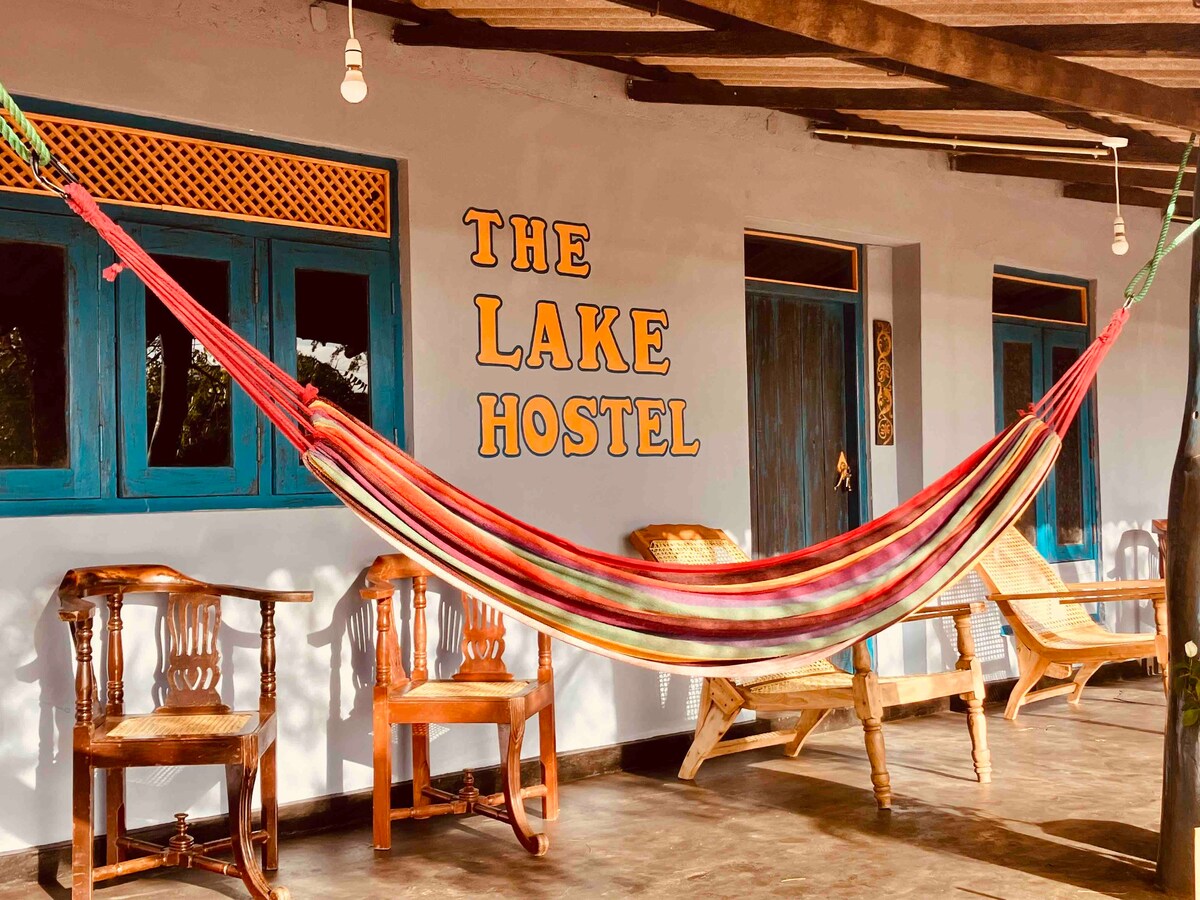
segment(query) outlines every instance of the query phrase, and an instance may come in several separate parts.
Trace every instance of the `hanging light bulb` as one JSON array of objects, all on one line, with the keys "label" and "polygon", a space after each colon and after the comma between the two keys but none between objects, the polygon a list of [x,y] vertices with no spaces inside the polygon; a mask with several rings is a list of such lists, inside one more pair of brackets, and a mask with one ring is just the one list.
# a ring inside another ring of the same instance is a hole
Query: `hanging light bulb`
[{"label": "hanging light bulb", "polygon": [[1124,220],[1120,212],[1120,194],[1118,149],[1126,147],[1128,143],[1127,138],[1117,137],[1104,137],[1101,143],[1112,150],[1114,162],[1114,178],[1116,209],[1116,214],[1113,224],[1113,241],[1111,247],[1114,254],[1120,256],[1125,255],[1129,249]]},{"label": "hanging light bulb", "polygon": [[353,0],[349,0],[348,4],[349,38],[345,46],[345,62],[346,72],[340,87],[341,96],[348,102],[354,104],[361,102],[367,96],[367,86],[362,72],[363,62],[363,54],[361,45],[354,35],[353,8]]}]

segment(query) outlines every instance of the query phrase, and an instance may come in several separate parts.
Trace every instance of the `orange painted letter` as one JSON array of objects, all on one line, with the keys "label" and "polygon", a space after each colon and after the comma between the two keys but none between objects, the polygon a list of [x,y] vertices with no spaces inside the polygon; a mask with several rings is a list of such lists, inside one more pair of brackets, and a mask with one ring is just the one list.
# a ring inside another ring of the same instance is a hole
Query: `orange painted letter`
[{"label": "orange painted letter", "polygon": [[600,369],[599,352],[603,353],[605,360],[605,369],[609,372],[626,372],[630,367],[623,357],[612,329],[620,313],[619,308],[607,306],[602,308],[591,304],[578,304],[577,311],[580,322],[580,339],[581,343],[579,369],[587,371],[596,371]]},{"label": "orange painted letter", "polygon": [[598,445],[598,429],[593,418],[598,414],[597,400],[593,397],[573,396],[566,401],[563,408],[563,452],[565,457],[586,456],[594,452]]},{"label": "orange painted letter", "polygon": [[475,225],[475,237],[476,247],[470,258],[473,264],[484,267],[494,267],[498,261],[493,249],[493,229],[503,227],[503,218],[497,210],[482,210],[471,207],[464,213],[463,223],[467,225]]},{"label": "orange painted letter", "polygon": [[590,237],[590,231],[587,224],[563,222],[554,222],[553,228],[558,238],[559,254],[555,269],[558,274],[566,276],[585,278],[590,274],[590,263],[583,260],[584,244]]},{"label": "orange painted letter", "polygon": [[[519,398],[514,394],[500,395],[485,393],[478,396],[481,416],[481,434],[479,455],[486,457],[494,457],[500,455],[500,450],[497,445],[496,432],[502,430],[503,440],[503,452],[505,456],[515,457],[520,455],[518,410]],[[497,406],[498,401],[503,404],[503,411],[498,413]]]},{"label": "orange painted letter", "polygon": [[637,412],[638,442],[637,453],[641,456],[662,456],[667,453],[668,441],[655,442],[653,438],[661,431],[663,414],[667,411],[665,402],[661,399],[638,398],[634,401]]},{"label": "orange painted letter", "polygon": [[668,318],[665,310],[631,309],[630,314],[633,325],[634,355],[634,371],[641,374],[665,374],[669,371],[670,359],[666,357],[659,359],[651,359],[652,352],[662,352],[663,332],[668,326]]},{"label": "orange painted letter", "polygon": [[670,412],[671,426],[670,452],[671,456],[686,456],[693,457],[697,455],[700,447],[700,442],[697,438],[690,443],[686,441],[684,419],[687,402],[681,399],[672,399],[667,401],[667,406]]},{"label": "orange painted letter", "polygon": [[474,301],[478,311],[478,328],[479,344],[476,360],[479,365],[504,366],[519,370],[521,363],[521,351],[519,347],[503,353],[498,350],[498,314],[503,302],[498,296],[478,294]]},{"label": "orange painted letter", "polygon": [[540,368],[545,364],[545,356],[549,355],[551,367],[557,370],[568,370],[573,366],[566,347],[565,338],[557,306],[554,302],[542,300],[536,303],[534,327],[526,360],[527,368]]},{"label": "orange painted letter", "polygon": [[513,232],[514,250],[512,268],[517,271],[532,271],[540,273],[548,272],[546,245],[546,222],[540,218],[512,215],[509,220]]},{"label": "orange painted letter", "polygon": [[559,421],[557,411],[552,401],[545,396],[537,395],[527,399],[522,411],[522,433],[526,447],[537,456],[545,456],[552,452],[558,443]]},{"label": "orange painted letter", "polygon": [[624,416],[633,412],[633,403],[630,397],[600,397],[598,407],[600,415],[609,415],[610,438],[608,451],[611,456],[624,456],[628,451],[628,445],[625,439]]}]

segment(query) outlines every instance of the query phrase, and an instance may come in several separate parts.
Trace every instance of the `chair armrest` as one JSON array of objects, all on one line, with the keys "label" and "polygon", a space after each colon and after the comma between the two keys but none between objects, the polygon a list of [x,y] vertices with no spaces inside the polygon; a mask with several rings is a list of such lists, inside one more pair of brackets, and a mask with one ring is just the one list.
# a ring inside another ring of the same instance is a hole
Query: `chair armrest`
[{"label": "chair armrest", "polygon": [[943,617],[956,617],[967,616],[980,613],[984,610],[984,603],[980,601],[971,601],[958,603],[941,605],[928,605],[906,616],[902,621],[906,622],[913,621],[920,621]]},{"label": "chair armrest", "polygon": [[267,602],[275,603],[280,602],[312,602],[314,593],[310,591],[277,591],[222,584],[210,584],[205,587],[205,591],[225,597],[234,597],[246,599],[262,603]]},{"label": "chair armrest", "polygon": [[994,602],[1017,602],[1029,600],[1056,600],[1062,603],[1089,603],[1128,600],[1160,600],[1165,598],[1165,581],[1158,579],[1138,581],[1119,581],[1067,584],[1064,591],[1052,591],[1008,594],[1002,593],[989,594],[987,599]]},{"label": "chair armrest", "polygon": [[74,624],[94,617],[97,611],[95,604],[85,600],[73,598],[60,599],[59,617],[62,621]]}]

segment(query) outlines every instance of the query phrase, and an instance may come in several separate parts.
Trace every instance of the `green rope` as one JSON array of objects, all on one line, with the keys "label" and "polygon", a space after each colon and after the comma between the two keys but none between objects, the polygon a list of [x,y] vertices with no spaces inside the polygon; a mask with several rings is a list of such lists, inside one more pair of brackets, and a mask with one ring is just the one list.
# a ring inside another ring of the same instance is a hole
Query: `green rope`
[{"label": "green rope", "polygon": [[[1198,136],[1193,132],[1189,138],[1180,163],[1168,204],[1164,212],[1159,237],[1152,257],[1134,276],[1125,289],[1124,294],[1126,307],[1142,301],[1147,294],[1155,278],[1162,259],[1192,236],[1200,227],[1200,217],[1195,219],[1168,245],[1167,238],[1170,226],[1173,220],[1178,199],[1189,160]],[[1194,197],[1193,202],[1194,211],[1197,202]]]},{"label": "green rope", "polygon": [[10,116],[20,132],[20,136],[6,121],[0,119],[0,135],[25,162],[32,162],[31,150],[41,164],[46,165],[52,160],[50,150],[35,127],[26,117],[4,85],[0,82],[0,103]]}]

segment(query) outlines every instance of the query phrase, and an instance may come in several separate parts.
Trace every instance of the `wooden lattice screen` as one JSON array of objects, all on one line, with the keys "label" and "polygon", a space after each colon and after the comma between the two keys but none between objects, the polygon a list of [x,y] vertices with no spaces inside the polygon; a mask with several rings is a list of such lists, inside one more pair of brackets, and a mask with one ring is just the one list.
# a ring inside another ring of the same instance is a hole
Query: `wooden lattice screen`
[{"label": "wooden lattice screen", "polygon": [[[44,115],[29,115],[52,150],[98,199],[120,204],[374,236],[390,235],[390,179],[388,170],[130,128]],[[0,141],[0,190],[43,194],[29,168],[7,145]]]}]

